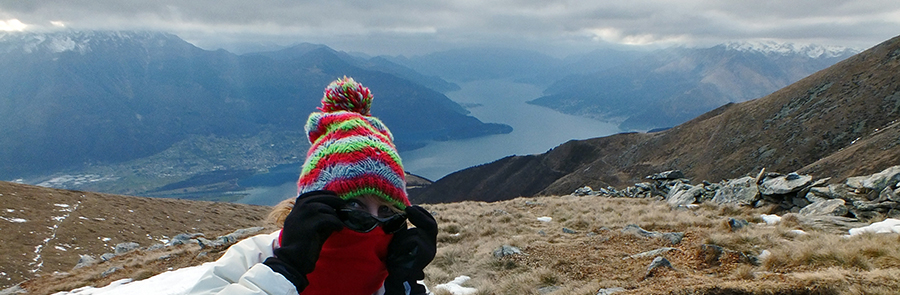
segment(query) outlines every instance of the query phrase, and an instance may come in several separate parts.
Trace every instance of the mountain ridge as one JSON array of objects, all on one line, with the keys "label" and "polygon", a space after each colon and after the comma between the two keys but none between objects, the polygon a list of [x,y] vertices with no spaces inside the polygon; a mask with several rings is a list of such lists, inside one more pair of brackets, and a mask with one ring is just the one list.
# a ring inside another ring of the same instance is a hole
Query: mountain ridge
[{"label": "mountain ridge", "polygon": [[[117,32],[93,31],[81,33],[67,31],[45,34],[5,33],[0,43],[0,102],[0,167],[0,178],[14,179],[73,168],[122,162],[157,154],[176,143],[196,136],[249,137],[264,131],[285,132],[302,129],[303,119],[318,106],[322,90],[327,83],[344,75],[352,76],[374,90],[373,113],[392,127],[401,149],[412,149],[432,140],[448,140],[509,132],[509,125],[483,123],[440,93],[408,79],[423,79],[440,84],[442,80],[415,74],[399,65],[380,71],[385,61],[369,64],[323,46],[317,46],[306,52],[284,53],[281,61],[261,55],[236,55],[223,50],[209,51],[198,48],[174,35],[154,32]],[[261,169],[280,164],[268,162],[249,167],[223,167],[227,169]],[[405,72],[405,78],[392,75],[388,72]],[[210,171],[223,168],[207,167]]]},{"label": "mountain ridge", "polygon": [[[900,163],[900,156],[895,151],[900,135],[896,122],[900,114],[900,85],[894,76],[900,64],[900,37],[895,37],[762,98],[740,103],[730,103],[668,130],[652,133],[626,133],[586,140],[567,142],[543,154],[509,157],[477,167],[456,172],[437,181],[415,198],[424,202],[444,202],[462,200],[496,200],[535,195],[567,194],[584,185],[593,187],[620,186],[641,181],[642,177],[661,171],[680,169],[690,178],[716,181],[762,170],[785,172],[796,171],[829,175],[838,180],[842,177],[872,173]],[[518,178],[497,177],[516,173],[523,174]],[[868,153],[849,153],[854,149],[862,149]]]}]

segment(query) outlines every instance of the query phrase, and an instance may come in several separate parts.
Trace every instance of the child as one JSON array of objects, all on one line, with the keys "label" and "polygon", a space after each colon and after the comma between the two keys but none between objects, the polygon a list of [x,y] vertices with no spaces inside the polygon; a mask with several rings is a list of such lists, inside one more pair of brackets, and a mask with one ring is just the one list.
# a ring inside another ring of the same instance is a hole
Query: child
[{"label": "child", "polygon": [[[211,267],[192,290],[190,294],[338,294],[343,295],[394,294],[426,294],[426,289],[416,281],[424,279],[423,268],[434,259],[436,251],[437,224],[433,217],[421,207],[410,205],[405,189],[405,174],[391,134],[381,121],[369,114],[372,98],[368,88],[344,76],[326,87],[321,110],[310,115],[305,128],[311,144],[298,181],[299,197],[278,203],[269,218],[284,227],[273,234],[256,236],[235,244]],[[416,228],[407,228],[407,218]]]}]

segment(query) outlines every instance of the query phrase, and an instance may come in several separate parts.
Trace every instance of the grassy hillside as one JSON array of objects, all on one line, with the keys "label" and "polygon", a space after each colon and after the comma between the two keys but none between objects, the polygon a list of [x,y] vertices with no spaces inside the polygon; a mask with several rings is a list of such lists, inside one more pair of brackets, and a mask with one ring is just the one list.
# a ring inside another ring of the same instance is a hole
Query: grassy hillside
[{"label": "grassy hillside", "polygon": [[[478,289],[475,294],[512,294],[595,295],[600,289],[622,288],[616,294],[888,294],[900,288],[900,250],[895,246],[900,240],[898,234],[870,234],[844,238],[844,233],[821,230],[789,213],[776,225],[767,225],[760,216],[770,208],[746,209],[705,204],[687,209],[674,209],[652,199],[609,198],[604,196],[548,196],[516,199],[490,203],[469,201],[455,203],[423,205],[436,216],[439,226],[437,257],[426,269],[426,284],[438,295],[450,294],[437,286],[464,275],[472,278],[462,286]],[[223,249],[200,249],[194,244],[154,251],[138,251],[89,267],[74,270],[58,267],[63,274],[50,275],[51,267],[46,265],[42,275],[20,285],[32,294],[46,294],[82,286],[102,286],[123,278],[144,279],[163,271],[213,260]],[[631,225],[661,233],[685,233],[677,244],[668,239],[642,237],[625,230]],[[178,216],[188,210],[196,212],[190,201],[165,208],[170,216]],[[120,228],[95,227],[87,237],[115,236]],[[673,267],[648,271],[647,267],[656,256],[667,258]],[[493,253],[503,245],[516,247],[524,253],[498,257]],[[246,212],[219,221],[232,221],[239,216],[255,216],[257,207],[231,207],[236,211]],[[746,220],[750,224],[740,230],[729,227],[728,218]],[[100,274],[114,265],[125,269],[104,277]],[[77,220],[80,210],[91,207],[83,204],[65,220]],[[29,188],[7,186],[3,196]],[[113,206],[109,216],[128,216],[117,208],[122,206]],[[146,228],[152,219],[128,220]],[[656,255],[635,255],[663,248]],[[194,203],[213,208],[226,204]],[[549,222],[539,221],[540,217],[551,217]],[[137,211],[149,208],[125,207]],[[1,245],[14,244],[5,239]]]}]

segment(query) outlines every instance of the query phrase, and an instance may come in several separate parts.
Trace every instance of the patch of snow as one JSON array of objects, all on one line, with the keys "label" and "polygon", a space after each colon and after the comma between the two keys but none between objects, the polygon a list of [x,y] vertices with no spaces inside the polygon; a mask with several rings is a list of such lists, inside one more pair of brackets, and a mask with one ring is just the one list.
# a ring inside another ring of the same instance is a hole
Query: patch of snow
[{"label": "patch of snow", "polygon": [[767,250],[763,250],[758,256],[758,258],[760,261],[764,261],[770,257],[772,256],[771,252]]},{"label": "patch of snow", "polygon": [[552,221],[552,217],[548,217],[544,216],[546,217],[538,217],[537,220],[543,222],[550,222]]},{"label": "patch of snow", "polygon": [[130,209],[129,208],[128,212],[133,213],[134,211]]},{"label": "patch of snow", "polygon": [[65,220],[68,216],[54,216],[50,218],[57,222],[61,222]]},{"label": "patch of snow", "polygon": [[55,246],[54,248],[61,251],[67,251],[67,249],[63,247],[59,246]]},{"label": "patch of snow", "polygon": [[900,233],[900,219],[889,218],[883,221],[870,224],[870,225],[862,227],[850,229],[848,234],[851,236],[859,235],[865,233]]},{"label": "patch of snow", "polygon": [[796,236],[804,235],[808,234],[805,231],[797,229],[795,229],[788,232]]},{"label": "patch of snow", "polygon": [[93,220],[100,221],[104,221],[107,219],[103,218],[93,218]]},{"label": "patch of snow", "polygon": [[0,215],[0,219],[6,220],[6,221],[14,223],[22,223],[27,222],[27,220],[20,218],[12,218],[1,216]]},{"label": "patch of snow", "polygon": [[111,238],[103,237],[104,238],[99,237],[97,238],[104,242],[107,242],[111,240]]},{"label": "patch of snow", "polygon": [[434,287],[435,290],[443,289],[448,291],[451,295],[469,295],[477,293],[477,289],[469,287],[464,287],[460,285],[464,283],[470,279],[470,277],[463,275],[464,276],[459,276],[450,282],[444,284],[440,284]]},{"label": "patch of snow", "polygon": [[763,214],[759,216],[764,220],[764,222],[768,225],[774,225],[780,222],[781,221],[781,217],[777,215],[773,215]]},{"label": "patch of snow", "polygon": [[[15,209],[7,209],[5,210],[9,213],[15,212]],[[1,197],[3,195],[1,194],[0,194]]]},{"label": "patch of snow", "polygon": [[54,204],[54,206],[66,208],[70,207],[69,206],[68,204]]}]

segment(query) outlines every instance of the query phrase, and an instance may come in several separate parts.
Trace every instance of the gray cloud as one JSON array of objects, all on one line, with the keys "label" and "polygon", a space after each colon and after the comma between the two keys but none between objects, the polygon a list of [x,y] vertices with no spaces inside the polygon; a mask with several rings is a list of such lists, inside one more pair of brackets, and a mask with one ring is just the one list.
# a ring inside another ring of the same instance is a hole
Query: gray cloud
[{"label": "gray cloud", "polygon": [[557,53],[575,52],[612,44],[658,45],[709,45],[730,41],[761,39],[865,48],[900,34],[900,2],[893,0],[714,1],[710,0],[560,1],[533,0],[383,1],[280,1],[183,1],[179,0],[147,1],[100,0],[90,1],[4,1],[0,2],[0,30],[5,22],[16,20],[27,25],[26,30],[55,28],[51,22],[75,29],[127,30],[159,30],[174,33],[203,47],[212,48],[235,42],[261,42],[285,45],[300,42],[322,43],[340,49],[376,54],[415,54],[456,46],[501,46],[531,48]]}]

